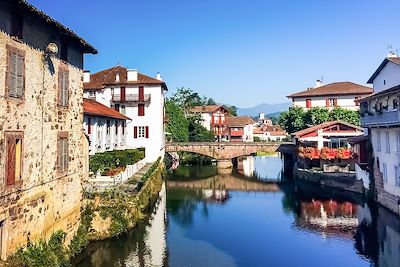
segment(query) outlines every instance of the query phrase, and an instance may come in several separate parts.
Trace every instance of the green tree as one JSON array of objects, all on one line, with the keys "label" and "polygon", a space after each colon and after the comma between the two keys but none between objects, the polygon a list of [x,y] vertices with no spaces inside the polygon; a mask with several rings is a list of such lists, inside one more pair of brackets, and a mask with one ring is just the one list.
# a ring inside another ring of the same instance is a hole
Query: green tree
[{"label": "green tree", "polygon": [[189,123],[187,119],[184,114],[183,110],[173,101],[169,99],[166,99],[165,106],[165,110],[168,120],[166,124],[166,132],[170,133],[173,141],[178,142],[185,142],[189,140],[189,133],[188,126],[189,128]]},{"label": "green tree", "polygon": [[198,93],[194,92],[192,89],[188,88],[180,87],[182,88],[178,88],[176,93],[171,97],[171,101],[172,101],[183,110],[185,116],[187,117],[190,111],[191,107],[198,105],[203,105],[203,103],[204,99],[201,98]]},{"label": "green tree", "polygon": [[329,114],[329,120],[333,121],[334,120],[340,120],[359,126],[360,124],[360,116],[359,111],[355,111],[339,107],[335,107]]},{"label": "green tree", "polygon": [[279,124],[290,134],[303,129],[306,128],[305,122],[304,120],[305,114],[303,108],[299,107],[291,107],[288,112],[282,112],[280,115],[279,120]]},{"label": "green tree", "polygon": [[310,109],[305,113],[304,118],[306,127],[307,126],[312,126],[316,125],[329,121],[329,111],[327,108],[321,107],[315,107]]},{"label": "green tree", "polygon": [[189,134],[189,141],[192,142],[210,142],[214,141],[214,134],[210,131],[209,131],[199,123],[197,119],[193,117],[192,117],[190,118],[189,119],[189,128],[188,126]]},{"label": "green tree", "polygon": [[237,107],[235,106],[226,106],[227,110],[229,116],[237,116]]}]

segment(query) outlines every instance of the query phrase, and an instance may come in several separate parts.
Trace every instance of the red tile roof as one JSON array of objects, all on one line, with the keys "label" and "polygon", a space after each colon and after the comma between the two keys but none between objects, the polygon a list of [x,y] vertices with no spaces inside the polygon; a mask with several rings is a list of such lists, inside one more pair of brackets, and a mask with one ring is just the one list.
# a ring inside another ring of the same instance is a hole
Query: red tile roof
[{"label": "red tile roof", "polygon": [[363,128],[340,120],[335,120],[337,121],[330,121],[304,129],[299,131],[292,134],[294,137],[298,138],[306,134],[308,134],[317,131],[317,130],[332,126],[337,124],[341,124],[354,129],[355,130],[363,131]]},{"label": "red tile roof", "polygon": [[94,100],[84,98],[83,101],[84,114],[97,116],[106,117],[124,120],[131,120],[131,119],[115,110],[104,105]]},{"label": "red tile roof", "polygon": [[257,134],[258,133],[263,133],[270,132],[270,135],[275,136],[280,136],[287,135],[287,134],[280,126],[276,125],[266,125],[256,128],[254,128],[253,133]]},{"label": "red tile roof", "polygon": [[364,86],[350,82],[336,82],[333,83],[310,89],[300,92],[292,94],[288,96],[289,98],[302,97],[324,96],[339,95],[367,95],[373,93],[373,89],[369,87]]},{"label": "red tile roof", "polygon": [[192,111],[190,112],[199,113],[204,113],[213,112],[217,110],[222,107],[223,108],[225,109],[226,108],[222,105],[206,105],[202,106],[195,106],[190,109]]},{"label": "red tile roof", "polygon": [[238,117],[228,116],[230,117],[226,117],[226,122],[229,127],[243,127],[247,125],[255,123],[251,117],[243,116],[236,116]]},{"label": "red tile roof", "polygon": [[[165,82],[156,79],[145,75],[138,72],[138,77],[137,81],[127,81],[127,68],[122,66],[116,66],[111,68],[110,68],[90,75],[90,82],[84,84],[84,90],[97,90],[105,88],[108,85],[160,85],[166,90],[168,89]],[[118,73],[120,77],[120,81],[116,83],[116,74]]]}]

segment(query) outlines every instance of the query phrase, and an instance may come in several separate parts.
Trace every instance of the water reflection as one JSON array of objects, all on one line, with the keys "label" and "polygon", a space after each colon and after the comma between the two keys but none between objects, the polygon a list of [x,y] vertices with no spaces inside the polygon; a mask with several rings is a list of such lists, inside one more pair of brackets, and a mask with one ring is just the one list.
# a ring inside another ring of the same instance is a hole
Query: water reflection
[{"label": "water reflection", "polygon": [[283,166],[282,159],[277,156],[247,156],[238,158],[237,163],[237,167],[235,171],[239,174],[247,177],[251,177],[265,181],[273,181],[277,182],[283,180]]}]

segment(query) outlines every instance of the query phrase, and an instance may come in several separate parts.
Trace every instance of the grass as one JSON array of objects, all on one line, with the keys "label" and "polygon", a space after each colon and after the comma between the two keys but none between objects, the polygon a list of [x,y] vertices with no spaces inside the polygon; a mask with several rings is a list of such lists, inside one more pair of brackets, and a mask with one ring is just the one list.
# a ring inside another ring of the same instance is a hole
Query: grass
[{"label": "grass", "polygon": [[255,155],[260,156],[277,156],[278,154],[278,152],[257,152],[257,154]]}]

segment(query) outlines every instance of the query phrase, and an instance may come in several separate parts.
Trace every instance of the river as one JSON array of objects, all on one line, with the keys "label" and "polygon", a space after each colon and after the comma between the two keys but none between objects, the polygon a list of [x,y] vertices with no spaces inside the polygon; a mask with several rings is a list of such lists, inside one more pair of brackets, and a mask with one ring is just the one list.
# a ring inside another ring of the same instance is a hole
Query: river
[{"label": "river", "polygon": [[218,175],[214,166],[181,166],[169,175],[158,200],[148,218],[132,231],[121,237],[91,244],[73,265],[77,267],[168,266],[294,266],[304,267],[317,266],[331,267],[344,266],[355,267],[359,266],[400,267],[400,220],[385,209],[374,205],[369,207],[360,196],[317,187],[307,184],[291,182],[281,175],[282,163],[279,157],[263,156],[261,157],[246,157],[239,161],[232,175]]}]

